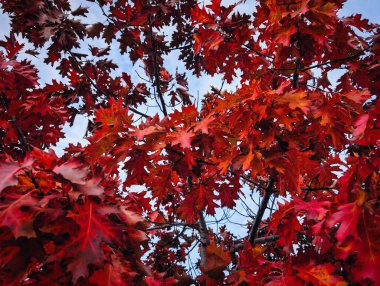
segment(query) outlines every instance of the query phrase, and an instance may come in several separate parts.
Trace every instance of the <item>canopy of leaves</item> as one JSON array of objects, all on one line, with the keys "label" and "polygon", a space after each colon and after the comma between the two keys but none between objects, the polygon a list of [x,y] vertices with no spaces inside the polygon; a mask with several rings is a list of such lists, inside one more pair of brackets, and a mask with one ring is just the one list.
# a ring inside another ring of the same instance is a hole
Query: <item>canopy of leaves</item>
[{"label": "canopy of leaves", "polygon": [[[78,7],[66,0],[1,0],[0,7],[10,18],[10,33],[0,44],[0,278],[2,285],[333,285],[376,285],[380,279],[379,265],[380,195],[380,27],[358,15],[338,17],[345,0],[256,1],[252,11],[241,11],[242,0],[227,6],[216,0],[205,5],[196,1],[88,0]],[[64,136],[63,125],[73,124],[78,113],[88,119],[86,137],[88,145],[69,145],[61,158],[50,149]],[[196,76],[219,75],[228,83],[238,78],[240,86],[229,92],[214,87],[199,100],[189,89],[187,74]],[[51,82],[44,82],[37,67],[25,59],[34,55],[55,68],[60,76]],[[228,216],[218,221],[215,214],[245,211],[246,222],[231,224]],[[187,70],[183,73],[169,69],[167,60],[173,56]],[[131,62],[135,67],[128,73],[123,71],[123,61]],[[143,112],[154,101],[157,110],[148,114]],[[191,260],[195,249],[199,249],[199,261]],[[337,81],[329,76],[336,70],[340,71]],[[140,72],[138,80],[132,79],[134,71]],[[122,62],[111,57],[119,52]],[[215,224],[207,224],[210,217]]]}]

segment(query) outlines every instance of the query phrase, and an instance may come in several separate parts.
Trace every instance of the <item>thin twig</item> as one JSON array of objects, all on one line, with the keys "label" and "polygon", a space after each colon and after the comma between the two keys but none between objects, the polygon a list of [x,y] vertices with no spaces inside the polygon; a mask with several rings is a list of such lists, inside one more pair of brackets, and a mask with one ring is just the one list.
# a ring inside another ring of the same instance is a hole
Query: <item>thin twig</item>
[{"label": "thin twig", "polygon": [[[111,96],[115,98],[117,97],[114,94],[110,93],[110,94],[102,90],[93,80],[87,72],[82,66],[79,62],[76,56],[69,50],[66,51],[71,55],[71,56],[78,67],[83,73],[93,87],[100,93],[107,97]],[[129,105],[129,110],[145,118],[151,118],[150,116],[146,114],[141,112],[130,106]]]},{"label": "thin twig", "polygon": [[[340,58],[335,59],[327,61],[323,63],[318,64],[303,68],[298,69],[298,70],[303,72],[308,70],[320,67],[331,64],[331,63],[342,62],[350,60],[355,58],[360,55],[366,51],[368,51],[370,47],[367,48],[362,50],[361,50],[354,54],[346,57]],[[269,70],[280,71],[294,71],[296,67],[292,67],[294,68],[275,68]]]},{"label": "thin twig", "polygon": [[274,59],[274,57],[264,54],[260,52],[248,45],[245,44],[241,45],[246,48],[260,56],[266,58]]}]

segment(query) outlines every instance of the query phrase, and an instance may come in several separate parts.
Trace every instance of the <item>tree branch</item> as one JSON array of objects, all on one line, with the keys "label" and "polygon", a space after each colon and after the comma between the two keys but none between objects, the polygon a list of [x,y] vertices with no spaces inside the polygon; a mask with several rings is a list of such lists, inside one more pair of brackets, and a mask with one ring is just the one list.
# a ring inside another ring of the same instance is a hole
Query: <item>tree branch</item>
[{"label": "tree branch", "polygon": [[159,100],[160,100],[162,111],[165,116],[167,116],[166,104],[165,103],[162,92],[161,91],[160,85],[159,70],[157,58],[156,43],[153,33],[153,29],[150,17],[148,17],[149,29],[149,30],[151,41],[153,58],[154,78],[155,86]]},{"label": "tree branch", "polygon": [[317,188],[308,187],[304,188],[301,188],[302,191],[327,191],[335,189],[334,187],[323,187]]},{"label": "tree branch", "polygon": [[272,242],[276,241],[280,239],[280,236],[278,235],[272,235],[272,236],[256,238],[254,241],[255,244],[262,244],[270,242]]},{"label": "tree branch", "polygon": [[208,235],[208,231],[204,216],[202,210],[199,214],[200,218],[199,216],[198,226],[199,225],[198,231],[199,230],[201,246],[200,244],[200,264],[203,268],[206,264],[206,248],[207,246],[210,242]]},{"label": "tree branch", "polygon": [[270,198],[273,192],[273,186],[274,182],[273,179],[269,179],[268,185],[267,185],[263,199],[261,203],[257,214],[254,222],[251,228],[248,236],[248,240],[251,244],[252,246],[255,245],[255,241],[259,227],[268,204]]},{"label": "tree branch", "polygon": [[324,63],[318,64],[311,66],[310,66],[306,68],[300,69],[302,71],[306,71],[315,68],[319,67],[333,63],[338,62],[345,61],[356,58],[356,57],[360,55],[369,49],[369,46],[368,48],[361,50],[354,54],[343,58],[341,58],[330,60]]},{"label": "tree branch", "polygon": [[[271,236],[255,238],[254,241],[254,245],[257,244],[263,244],[267,243],[274,242],[280,239],[280,236],[278,235],[271,235]],[[231,252],[235,252],[243,248],[244,248],[245,243],[239,243],[235,245],[231,251]]]},{"label": "tree branch", "polygon": [[178,226],[188,227],[191,228],[195,228],[197,229],[196,225],[193,225],[185,223],[164,223],[160,224],[154,223],[157,225],[144,229],[144,231],[149,231],[160,230],[168,228],[172,228]]},{"label": "tree branch", "polygon": [[[366,51],[368,51],[370,47],[367,48],[362,50],[361,50],[352,55],[350,55],[346,57],[339,58],[327,61],[323,63],[314,65],[307,67],[298,69],[298,70],[303,72],[311,69],[316,68],[327,65],[332,63],[341,62],[347,61],[353,59],[357,57]],[[269,70],[280,71],[293,71],[297,68],[295,67],[291,68],[275,68]]]}]

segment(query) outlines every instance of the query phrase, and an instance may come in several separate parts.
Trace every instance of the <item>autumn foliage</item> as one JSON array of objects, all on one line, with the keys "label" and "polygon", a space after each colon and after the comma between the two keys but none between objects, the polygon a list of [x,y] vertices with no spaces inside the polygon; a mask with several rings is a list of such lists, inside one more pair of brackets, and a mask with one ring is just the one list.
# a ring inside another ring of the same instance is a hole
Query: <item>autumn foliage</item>
[{"label": "autumn foliage", "polygon": [[[66,0],[1,0],[0,8],[10,17],[11,31],[0,45],[0,285],[363,285],[377,285],[380,280],[380,200],[379,176],[380,154],[380,28],[357,14],[342,18],[337,15],[345,0],[251,1],[251,11],[238,10],[244,1],[227,6],[216,0],[204,5],[195,1],[87,0],[88,5],[97,11],[98,22],[89,21],[90,8],[75,5]],[[77,114],[88,117],[87,145],[70,145],[60,158],[50,149],[64,136],[63,125],[74,124]],[[213,86],[200,102],[189,88],[187,77],[191,75],[221,75],[227,83],[239,79],[239,86],[232,92]],[[216,224],[208,224],[219,212],[231,210],[242,212],[242,202],[255,213],[248,212],[239,234],[227,220]],[[61,77],[46,84],[28,58],[37,57],[47,65],[54,65]],[[134,64],[133,71],[123,71],[123,63],[111,57],[115,46],[123,59]],[[175,72],[166,65],[168,57],[176,57],[187,73]],[[158,107],[153,112],[145,113],[146,108],[153,101]],[[131,77],[135,69],[144,74],[136,81]],[[256,207],[250,197],[261,199]]]}]

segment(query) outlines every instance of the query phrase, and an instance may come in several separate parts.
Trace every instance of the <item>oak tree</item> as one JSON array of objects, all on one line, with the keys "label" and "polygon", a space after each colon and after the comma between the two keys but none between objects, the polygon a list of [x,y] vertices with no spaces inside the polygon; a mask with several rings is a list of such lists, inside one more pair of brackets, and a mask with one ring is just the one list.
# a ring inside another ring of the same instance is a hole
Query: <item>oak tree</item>
[{"label": "oak tree", "polygon": [[[380,27],[357,15],[338,17],[345,0],[279,0],[241,1],[228,5],[218,0],[205,4],[190,0],[86,0],[80,6],[67,0],[2,0],[0,8],[10,18],[10,33],[0,43],[0,278],[2,285],[349,285],[376,285],[380,280],[379,264],[380,194],[379,182],[380,114]],[[64,136],[63,125],[74,124],[77,114],[88,118],[86,137],[88,144],[70,144],[60,158],[51,149]],[[214,87],[200,98],[189,89],[188,76],[221,76],[220,86]],[[59,72],[59,77],[46,83],[39,73],[43,65],[50,65]],[[223,88],[223,82],[230,83],[234,80],[240,83],[231,91]],[[231,221],[233,213],[240,214],[240,222]],[[39,65],[33,65],[28,59],[39,58]],[[180,69],[173,69],[173,58]],[[122,65],[133,63],[132,70]],[[156,108],[145,109],[154,102]]]}]

